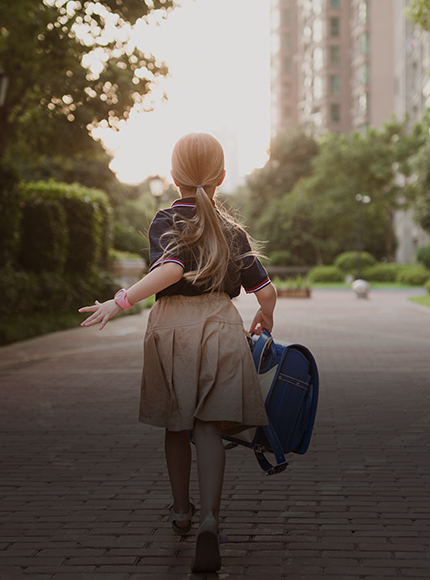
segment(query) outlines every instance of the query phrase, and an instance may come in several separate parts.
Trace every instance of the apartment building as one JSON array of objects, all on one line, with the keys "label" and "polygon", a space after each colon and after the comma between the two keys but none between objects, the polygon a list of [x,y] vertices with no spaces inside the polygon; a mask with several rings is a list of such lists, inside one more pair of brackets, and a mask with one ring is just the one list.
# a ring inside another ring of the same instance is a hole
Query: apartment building
[{"label": "apartment building", "polygon": [[[308,127],[316,134],[329,130],[333,132],[366,131],[368,126],[380,128],[395,114],[400,120],[408,113],[411,123],[421,120],[424,109],[430,106],[430,34],[413,25],[404,14],[410,0],[271,0],[271,112],[272,134],[299,124]],[[430,239],[413,221],[412,211],[397,212],[395,222],[398,242],[397,259],[400,263],[413,260],[417,248]]]},{"label": "apartment building", "polygon": [[430,103],[430,34],[413,26],[404,13],[409,0],[271,0],[271,54],[272,133],[291,127],[299,123],[310,127],[317,132],[328,130],[342,132],[353,130],[365,130],[368,125],[380,127],[395,114],[401,119],[407,111],[412,121],[420,119],[423,111]]}]

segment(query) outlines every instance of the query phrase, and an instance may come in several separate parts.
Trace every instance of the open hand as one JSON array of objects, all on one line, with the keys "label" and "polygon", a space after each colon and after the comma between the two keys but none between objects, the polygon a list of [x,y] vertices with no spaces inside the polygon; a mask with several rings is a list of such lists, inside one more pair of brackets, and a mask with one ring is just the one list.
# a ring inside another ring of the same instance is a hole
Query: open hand
[{"label": "open hand", "polygon": [[90,326],[95,324],[100,323],[99,330],[102,330],[108,321],[122,311],[121,307],[117,305],[115,301],[112,299],[105,302],[99,303],[96,299],[95,305],[91,306],[83,307],[78,310],[80,312],[90,312],[94,313],[91,315],[81,323],[81,326]]}]

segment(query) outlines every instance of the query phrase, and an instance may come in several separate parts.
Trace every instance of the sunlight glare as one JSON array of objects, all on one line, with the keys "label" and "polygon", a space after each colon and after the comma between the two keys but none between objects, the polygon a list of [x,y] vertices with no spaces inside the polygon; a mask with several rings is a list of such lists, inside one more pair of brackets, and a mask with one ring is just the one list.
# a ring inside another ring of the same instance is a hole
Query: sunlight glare
[{"label": "sunlight glare", "polygon": [[[94,131],[94,136],[101,138],[114,157],[111,166],[123,182],[136,183],[155,173],[169,177],[171,151],[175,143],[183,134],[193,131],[210,132],[219,138],[226,150],[227,157],[228,187],[233,189],[253,168],[265,164],[270,136],[270,84],[269,3],[252,0],[183,0],[181,6],[156,26],[139,21],[135,28],[133,40],[140,49],[153,54],[169,66],[170,74],[168,78],[158,80],[153,91],[148,97],[146,107],[152,112],[138,113],[133,111],[124,127],[118,132],[101,128]],[[229,149],[238,153],[229,159]],[[165,92],[169,100],[162,99]]]}]

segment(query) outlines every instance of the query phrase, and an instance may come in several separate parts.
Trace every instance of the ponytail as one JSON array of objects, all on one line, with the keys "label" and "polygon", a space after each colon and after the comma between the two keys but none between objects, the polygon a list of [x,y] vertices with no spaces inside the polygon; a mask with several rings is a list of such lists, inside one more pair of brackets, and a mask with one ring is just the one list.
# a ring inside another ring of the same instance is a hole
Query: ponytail
[{"label": "ponytail", "polygon": [[196,208],[195,225],[196,245],[194,254],[196,258],[196,266],[195,270],[185,273],[184,278],[193,284],[202,285],[206,285],[210,291],[221,291],[227,271],[230,255],[230,251],[220,219],[216,211],[213,203],[206,193],[203,187],[196,188]]},{"label": "ponytail", "polygon": [[164,259],[177,250],[183,248],[191,252],[194,260],[194,269],[184,273],[183,277],[189,282],[198,286],[205,286],[205,291],[222,292],[229,264],[233,260],[242,259],[248,255],[257,255],[253,252],[242,255],[240,246],[236,243],[239,226],[226,212],[215,209],[214,203],[204,189],[214,190],[224,175],[224,154],[221,144],[213,136],[203,133],[193,133],[184,136],[176,144],[172,154],[172,175],[182,194],[196,195],[196,215],[189,219],[180,218],[175,224],[174,228],[165,235],[171,239],[163,254]]}]

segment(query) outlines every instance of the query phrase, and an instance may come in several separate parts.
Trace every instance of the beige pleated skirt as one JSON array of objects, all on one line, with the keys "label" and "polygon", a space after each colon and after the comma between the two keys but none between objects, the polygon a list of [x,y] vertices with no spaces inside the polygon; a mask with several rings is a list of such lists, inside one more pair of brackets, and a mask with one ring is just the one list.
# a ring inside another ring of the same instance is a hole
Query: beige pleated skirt
[{"label": "beige pleated skirt", "polygon": [[226,434],[237,432],[248,427],[268,424],[258,379],[239,313],[227,294],[206,294],[199,296],[181,296],[163,297],[157,301],[150,313],[144,341],[144,353],[139,420],[144,423],[166,428],[173,431],[193,429],[195,420],[223,422],[223,428]]}]

